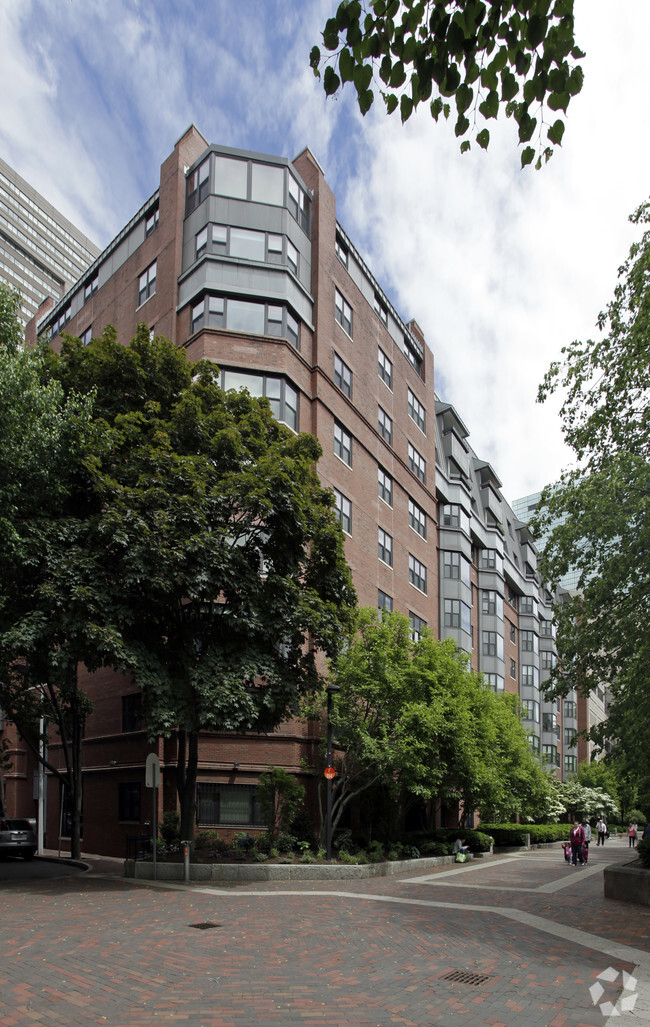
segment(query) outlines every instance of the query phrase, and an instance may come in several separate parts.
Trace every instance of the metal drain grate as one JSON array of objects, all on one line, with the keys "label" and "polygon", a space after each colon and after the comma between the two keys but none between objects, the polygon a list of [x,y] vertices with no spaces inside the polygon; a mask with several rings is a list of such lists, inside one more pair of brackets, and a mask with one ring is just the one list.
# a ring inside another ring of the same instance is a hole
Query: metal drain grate
[{"label": "metal drain grate", "polygon": [[490,980],[490,975],[481,974],[464,971],[452,971],[441,978],[443,980],[475,986],[479,986]]},{"label": "metal drain grate", "polygon": [[220,927],[221,925],[217,923],[207,921],[188,925],[188,926],[195,929],[200,930],[206,930]]}]

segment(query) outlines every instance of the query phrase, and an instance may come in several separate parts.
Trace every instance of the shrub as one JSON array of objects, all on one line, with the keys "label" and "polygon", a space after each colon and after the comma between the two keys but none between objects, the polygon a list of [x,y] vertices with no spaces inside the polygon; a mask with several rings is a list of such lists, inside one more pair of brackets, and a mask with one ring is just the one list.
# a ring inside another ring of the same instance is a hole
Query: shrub
[{"label": "shrub", "polygon": [[296,844],[296,840],[295,837],[287,832],[280,832],[277,837],[275,843],[275,847],[283,854],[288,854],[293,852]]},{"label": "shrub", "polygon": [[338,854],[338,858],[341,863],[351,865],[356,865],[359,861],[356,855],[352,855],[346,849],[341,849]]},{"label": "shrub", "polygon": [[176,841],[180,840],[180,814],[176,811],[165,811],[159,829],[162,840],[166,845],[170,845]]},{"label": "shrub", "polygon": [[348,828],[337,833],[332,844],[337,851],[344,850],[349,853],[353,847],[352,832]]},{"label": "shrub", "polygon": [[416,859],[420,858],[420,849],[413,845],[405,845],[403,848],[403,852],[404,858],[409,859]]},{"label": "shrub", "polygon": [[268,855],[270,859],[277,859],[279,856],[279,850],[275,847],[272,846],[269,850],[269,851]]},{"label": "shrub", "polygon": [[311,852],[311,842],[303,840],[301,841],[297,841],[296,846],[300,852],[303,856]]},{"label": "shrub", "polygon": [[640,839],[636,847],[638,857],[644,866],[650,867],[650,838]]},{"label": "shrub", "polygon": [[195,851],[198,851],[210,849],[214,850],[221,840],[220,837],[216,831],[202,831],[197,833],[193,847]]},{"label": "shrub", "polygon": [[452,850],[452,846],[447,843],[439,841],[427,841],[422,844],[420,851],[423,856],[432,856],[437,857],[449,855]]},{"label": "shrub", "polygon": [[300,862],[304,864],[312,864],[316,862],[316,857],[308,850],[304,850],[301,855]]},{"label": "shrub", "polygon": [[260,776],[257,788],[257,797],[268,832],[273,837],[283,832],[288,832],[304,799],[305,793],[304,787],[297,779],[282,768],[271,766],[268,771]]},{"label": "shrub", "polygon": [[235,849],[239,849],[246,852],[255,847],[256,839],[247,832],[242,832],[235,835],[232,840],[232,844]]},{"label": "shrub", "polygon": [[257,862],[261,862],[266,861],[268,857],[267,853],[259,851],[255,851],[253,859]]},{"label": "shrub", "polygon": [[230,852],[230,848],[227,842],[218,836],[214,840],[210,850],[211,856],[224,857]]},{"label": "shrub", "polygon": [[384,861],[385,857],[384,844],[379,841],[374,841],[370,843],[368,858],[369,862],[374,863],[378,863]]}]

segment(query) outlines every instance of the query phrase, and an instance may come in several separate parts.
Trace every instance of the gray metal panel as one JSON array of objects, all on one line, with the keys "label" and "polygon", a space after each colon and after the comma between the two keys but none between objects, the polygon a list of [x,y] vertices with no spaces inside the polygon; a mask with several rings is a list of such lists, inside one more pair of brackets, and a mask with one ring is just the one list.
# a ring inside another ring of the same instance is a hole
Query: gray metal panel
[{"label": "gray metal panel", "polygon": [[289,303],[303,322],[312,328],[312,302],[285,267],[274,265],[256,266],[230,259],[212,256],[200,261],[192,271],[182,279],[179,290],[179,308],[190,302],[205,289],[250,297],[256,297],[277,303]]}]

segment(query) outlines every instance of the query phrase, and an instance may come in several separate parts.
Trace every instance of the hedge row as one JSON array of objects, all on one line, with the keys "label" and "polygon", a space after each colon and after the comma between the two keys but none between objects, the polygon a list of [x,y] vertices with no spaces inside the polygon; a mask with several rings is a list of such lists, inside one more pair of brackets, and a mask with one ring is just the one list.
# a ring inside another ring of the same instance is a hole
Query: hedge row
[{"label": "hedge row", "polygon": [[496,847],[505,847],[522,846],[526,844],[526,835],[530,835],[530,844],[538,844],[549,843],[568,839],[572,824],[521,825],[515,824],[487,824],[481,823],[481,830],[487,832],[494,838]]}]

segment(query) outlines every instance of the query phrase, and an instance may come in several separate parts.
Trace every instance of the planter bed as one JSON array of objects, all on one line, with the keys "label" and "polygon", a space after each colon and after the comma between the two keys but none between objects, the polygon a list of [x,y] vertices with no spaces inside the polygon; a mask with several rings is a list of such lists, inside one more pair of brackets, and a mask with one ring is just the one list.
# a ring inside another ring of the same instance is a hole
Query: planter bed
[{"label": "planter bed", "polygon": [[650,906],[650,870],[643,865],[639,859],[622,865],[611,865],[604,868],[604,894],[606,898],[629,902],[640,905]]}]

